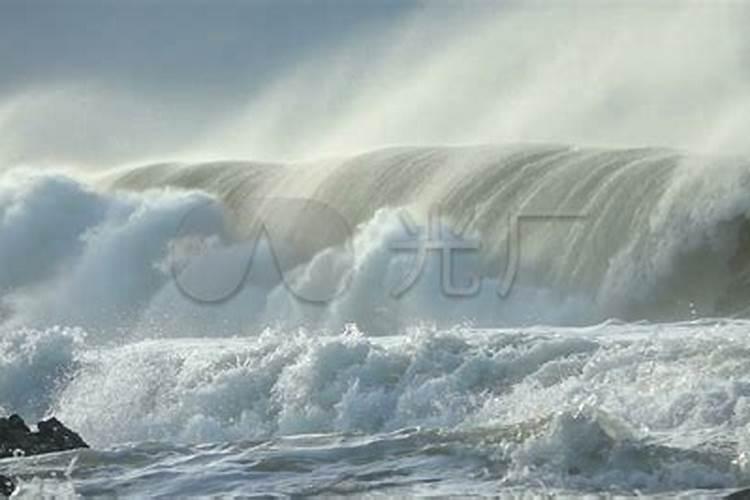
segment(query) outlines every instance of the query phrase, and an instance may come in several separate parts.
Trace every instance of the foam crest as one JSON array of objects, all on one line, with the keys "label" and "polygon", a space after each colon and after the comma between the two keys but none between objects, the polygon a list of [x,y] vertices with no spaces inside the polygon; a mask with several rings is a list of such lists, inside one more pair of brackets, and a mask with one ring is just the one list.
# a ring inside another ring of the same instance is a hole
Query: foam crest
[{"label": "foam crest", "polygon": [[[305,165],[219,164],[145,167],[120,173],[99,191],[71,176],[14,171],[1,177],[2,258],[17,263],[0,271],[4,323],[18,327],[80,326],[103,339],[256,334],[268,326],[336,331],[353,322],[369,334],[395,334],[426,321],[443,329],[462,322],[480,326],[551,324],[584,326],[615,317],[630,320],[671,320],[746,313],[749,233],[746,161],[732,158],[693,157],[666,150],[591,150],[557,146],[392,148],[342,160]],[[295,182],[302,169],[310,182]],[[460,164],[462,177],[451,174]]]}]

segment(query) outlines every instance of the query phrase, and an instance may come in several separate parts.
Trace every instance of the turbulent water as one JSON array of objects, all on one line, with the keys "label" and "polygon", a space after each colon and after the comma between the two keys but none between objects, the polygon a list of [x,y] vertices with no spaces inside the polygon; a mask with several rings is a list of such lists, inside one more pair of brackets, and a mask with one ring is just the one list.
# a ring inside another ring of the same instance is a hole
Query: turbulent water
[{"label": "turbulent water", "polygon": [[93,450],[1,461],[0,472],[21,478],[21,494],[98,495],[319,495],[436,494],[579,495],[585,491],[624,494],[718,494],[749,484],[750,366],[747,312],[750,296],[750,166],[745,158],[696,156],[666,149],[591,149],[554,145],[389,148],[353,157],[294,164],[245,163],[163,164],[92,174],[14,170],[0,176],[0,318],[0,413],[17,412],[30,420],[53,413],[92,444]]}]

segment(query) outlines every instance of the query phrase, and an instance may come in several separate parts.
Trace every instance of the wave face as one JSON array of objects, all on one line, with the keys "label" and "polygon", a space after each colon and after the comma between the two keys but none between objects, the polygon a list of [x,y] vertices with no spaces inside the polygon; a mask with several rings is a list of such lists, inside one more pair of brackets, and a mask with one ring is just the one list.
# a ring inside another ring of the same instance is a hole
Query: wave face
[{"label": "wave face", "polygon": [[222,336],[257,332],[270,325],[337,330],[352,322],[370,334],[394,334],[424,322],[444,327],[464,322],[483,327],[537,324],[586,325],[612,318],[661,321],[744,314],[748,301],[750,174],[746,160],[731,158],[695,157],[659,149],[604,150],[542,145],[543,146],[392,148],[350,158],[301,164],[214,163],[154,165],[117,171],[95,179],[15,170],[0,179],[1,257],[8,264],[0,272],[3,325],[13,327],[79,326],[107,338],[199,335]]},{"label": "wave face", "polygon": [[[107,179],[109,187],[144,190],[161,185],[201,190],[214,195],[235,214],[235,223],[250,225],[262,212],[263,199],[316,199],[341,217],[350,228],[354,250],[351,283],[332,308],[341,320],[391,332],[406,322],[424,320],[454,323],[466,320],[486,325],[543,323],[588,324],[614,317],[629,320],[670,320],[742,314],[750,297],[746,277],[749,260],[745,257],[750,234],[748,222],[750,171],[744,159],[688,156],[671,150],[651,149],[604,150],[548,145],[522,145],[506,147],[460,147],[392,148],[341,160],[302,164],[251,164],[231,163],[155,165],[121,172]],[[408,256],[392,251],[394,243],[409,237],[403,218],[406,213],[423,230],[434,213],[439,213],[439,224],[449,230],[459,228],[482,248],[459,263],[456,280],[466,282],[475,274],[483,279],[481,288],[469,298],[448,300],[437,285],[440,255],[429,254],[425,268],[427,276],[409,293],[394,301],[383,281],[409,269]],[[289,233],[324,233],[330,217],[310,217],[299,211],[283,215]],[[347,238],[328,235],[331,246]],[[373,309],[383,313],[371,318]]]}]

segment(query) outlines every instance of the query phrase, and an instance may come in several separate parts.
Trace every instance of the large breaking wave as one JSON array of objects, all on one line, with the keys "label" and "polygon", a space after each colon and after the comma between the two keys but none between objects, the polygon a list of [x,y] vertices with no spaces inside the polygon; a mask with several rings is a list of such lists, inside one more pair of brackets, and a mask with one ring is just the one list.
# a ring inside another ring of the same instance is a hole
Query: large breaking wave
[{"label": "large breaking wave", "polygon": [[[393,148],[349,158],[298,164],[218,163],[198,164],[163,164],[121,170],[95,178],[14,170],[0,180],[2,310],[5,327],[73,326],[101,332],[107,339],[162,336],[255,334],[270,325],[336,330],[352,322],[370,334],[393,334],[423,322],[444,326],[467,323],[479,326],[546,324],[586,325],[610,318],[629,320],[677,320],[708,316],[744,315],[749,296],[747,251],[750,244],[750,170],[744,159],[690,156],[669,150],[649,149],[604,150],[548,145]],[[404,213],[423,227],[438,208],[441,226],[459,227],[479,245],[476,253],[455,257],[451,280],[464,284],[474,275],[483,279],[476,293],[458,297],[445,294],[440,253],[430,252],[413,288],[398,296],[392,292],[417,263],[415,253],[393,251],[393,244],[415,237],[404,224]],[[199,221],[201,237],[221,236],[223,255],[203,263],[196,282],[219,289],[237,286],[237,293],[219,304],[204,304],[186,297],[172,263],[187,217]],[[299,244],[305,238],[261,240],[246,277],[249,247],[242,245],[243,231],[268,214],[271,206],[288,235],[325,235],[312,253],[291,256],[280,247]],[[292,268],[308,287],[322,280],[338,280],[338,292],[323,303],[309,303],[289,289],[285,268]],[[267,200],[313,200],[330,211],[312,217],[310,210],[285,210]],[[506,294],[497,293],[502,281],[514,278]]]}]

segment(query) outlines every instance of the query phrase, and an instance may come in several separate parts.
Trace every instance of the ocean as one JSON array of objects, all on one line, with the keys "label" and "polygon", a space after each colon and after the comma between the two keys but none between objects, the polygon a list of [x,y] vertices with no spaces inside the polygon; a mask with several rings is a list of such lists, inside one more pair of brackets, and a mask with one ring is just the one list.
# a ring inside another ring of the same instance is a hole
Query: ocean
[{"label": "ocean", "polygon": [[3,290],[0,343],[0,414],[18,413],[31,422],[52,414],[83,436],[92,449],[0,460],[0,472],[19,479],[18,497],[179,497],[414,496],[490,495],[511,498],[606,496],[720,496],[750,483],[748,427],[750,423],[750,324],[747,319],[750,172],[745,159],[726,155],[695,155],[668,148],[586,148],[555,144],[391,147],[357,155],[299,163],[206,162],[154,164],[96,172],[14,169],[0,175],[0,286]]}]

